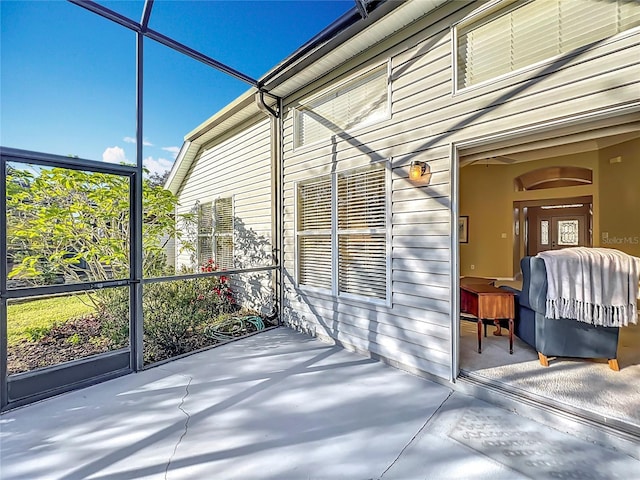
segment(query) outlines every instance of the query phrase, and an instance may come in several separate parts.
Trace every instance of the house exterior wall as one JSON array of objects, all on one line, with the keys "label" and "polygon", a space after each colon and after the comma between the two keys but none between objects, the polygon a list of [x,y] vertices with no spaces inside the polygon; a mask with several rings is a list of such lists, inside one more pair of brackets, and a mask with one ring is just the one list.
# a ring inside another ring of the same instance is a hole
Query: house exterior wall
[{"label": "house exterior wall", "polygon": [[[555,120],[591,113],[637,101],[640,93],[640,30],[636,28],[568,54],[480,85],[455,92],[453,76],[453,26],[483,3],[451,2],[387,40],[373,46],[367,52],[285,99],[283,142],[284,264],[285,300],[283,319],[289,325],[322,337],[329,337],[348,347],[380,356],[401,367],[447,378],[452,377],[452,316],[452,285],[456,284],[450,273],[457,254],[452,251],[451,218],[456,216],[457,188],[452,170],[458,169],[451,145],[505,132],[512,132]],[[391,171],[392,294],[390,305],[342,298],[305,289],[296,284],[295,193],[296,183],[339,170],[365,165],[389,158]],[[391,95],[391,118],[317,144],[294,149],[294,108],[299,101],[369,67],[386,61],[390,61]],[[428,184],[411,182],[408,178],[408,167],[412,160],[428,161],[432,175]]]},{"label": "house exterior wall", "polygon": [[[179,202],[177,214],[197,213],[197,203],[213,202],[217,198],[232,197],[233,217],[234,269],[272,265],[271,160],[271,124],[269,119],[263,117],[257,121],[240,127],[226,137],[201,148],[177,194]],[[271,273],[259,272],[231,276],[230,280],[235,296],[244,305],[260,309],[271,297]],[[176,270],[197,268],[191,251],[185,249],[179,240],[176,244]],[[195,244],[195,231],[193,227],[182,229],[188,240]]]}]

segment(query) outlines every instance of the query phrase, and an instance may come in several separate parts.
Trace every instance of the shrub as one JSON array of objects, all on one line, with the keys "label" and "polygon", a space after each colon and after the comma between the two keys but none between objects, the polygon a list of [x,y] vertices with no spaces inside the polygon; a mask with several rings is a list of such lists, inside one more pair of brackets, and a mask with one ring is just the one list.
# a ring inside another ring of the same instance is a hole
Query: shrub
[{"label": "shrub", "polygon": [[125,288],[115,288],[113,289],[106,289],[98,291],[95,296],[97,303],[98,316],[101,322],[101,334],[108,339],[112,348],[121,348],[127,345],[129,341],[129,291]]},{"label": "shrub", "polygon": [[207,344],[207,337],[202,334],[203,326],[211,322],[221,314],[237,310],[227,279],[223,277],[209,277],[190,280],[179,280],[148,285],[145,289],[143,306],[144,314],[145,362],[152,362],[191,351]]},{"label": "shrub", "polygon": [[[145,285],[143,296],[144,328],[144,352],[145,364],[185,353],[201,347],[210,342],[209,338],[203,334],[204,325],[214,322],[222,313],[230,313],[238,310],[226,277],[222,276],[184,280],[175,280]],[[112,347],[119,348],[127,345],[129,336],[129,299],[127,289],[103,289],[96,293],[102,335],[108,339]]]}]

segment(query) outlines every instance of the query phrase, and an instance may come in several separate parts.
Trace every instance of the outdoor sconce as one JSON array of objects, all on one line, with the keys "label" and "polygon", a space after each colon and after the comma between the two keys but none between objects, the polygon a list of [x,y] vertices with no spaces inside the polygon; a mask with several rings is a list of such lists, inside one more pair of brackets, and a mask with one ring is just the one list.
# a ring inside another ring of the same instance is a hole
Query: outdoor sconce
[{"label": "outdoor sconce", "polygon": [[426,174],[429,173],[427,180],[431,179],[430,178],[430,170],[426,162],[416,161],[412,161],[410,165],[409,174],[409,178],[414,181],[419,180]]}]

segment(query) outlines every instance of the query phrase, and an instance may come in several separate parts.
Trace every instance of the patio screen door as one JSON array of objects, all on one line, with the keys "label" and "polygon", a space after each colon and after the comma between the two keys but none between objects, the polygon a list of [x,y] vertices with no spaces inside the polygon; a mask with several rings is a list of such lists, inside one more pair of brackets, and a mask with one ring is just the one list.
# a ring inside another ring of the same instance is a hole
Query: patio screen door
[{"label": "patio screen door", "polygon": [[133,248],[132,233],[134,229],[132,211],[135,168],[67,157],[3,148],[1,158],[1,210],[6,213],[2,218],[0,283],[1,305],[0,325],[1,335],[1,409],[11,408],[132,371],[131,336],[131,304],[133,280],[131,265]]}]

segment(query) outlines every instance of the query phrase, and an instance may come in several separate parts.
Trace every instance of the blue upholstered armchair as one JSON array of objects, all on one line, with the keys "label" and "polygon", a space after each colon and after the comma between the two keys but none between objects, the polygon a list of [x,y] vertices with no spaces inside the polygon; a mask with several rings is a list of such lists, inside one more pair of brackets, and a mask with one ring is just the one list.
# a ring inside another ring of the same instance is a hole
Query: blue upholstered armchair
[{"label": "blue upholstered armchair", "polygon": [[608,327],[596,326],[570,319],[552,319],[545,317],[547,289],[547,277],[544,259],[528,256],[521,260],[523,283],[522,291],[503,287],[516,293],[516,316],[514,328],[515,335],[538,351],[540,363],[544,366],[548,366],[548,357],[607,358],[611,369],[618,370],[617,351],[619,327]]}]

